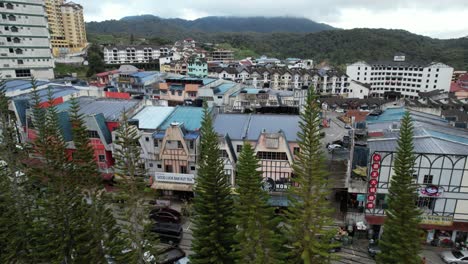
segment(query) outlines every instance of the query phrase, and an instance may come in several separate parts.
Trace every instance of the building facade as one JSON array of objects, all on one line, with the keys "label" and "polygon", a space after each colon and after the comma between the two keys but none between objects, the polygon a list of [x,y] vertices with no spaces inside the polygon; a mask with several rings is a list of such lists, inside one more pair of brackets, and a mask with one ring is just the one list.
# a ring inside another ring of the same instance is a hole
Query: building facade
[{"label": "building facade", "polygon": [[210,60],[213,61],[220,61],[224,63],[228,63],[233,61],[234,59],[234,52],[230,50],[219,49],[215,49],[217,50],[212,51],[210,55]]},{"label": "building facade", "polygon": [[418,92],[429,92],[435,90],[449,91],[453,72],[453,68],[442,63],[433,62],[429,63],[408,61],[405,56],[401,54],[397,54],[392,61],[384,61],[366,62],[364,61],[356,62],[347,66],[347,75],[353,80],[371,85],[370,95],[374,97],[391,98],[401,98],[418,99]]},{"label": "building facade", "polygon": [[103,54],[104,52],[104,60],[106,64],[114,64],[137,63],[147,63],[157,61],[160,57],[164,57],[170,55],[170,49],[166,47],[144,46],[137,46],[132,45],[128,46],[118,46],[104,47]]},{"label": "building facade", "polygon": [[208,76],[208,65],[206,60],[197,56],[192,56],[188,61],[188,74],[189,76],[194,77],[204,78]]},{"label": "building facade", "polygon": [[29,1],[4,1],[0,2],[0,22],[2,26],[0,30],[0,75],[4,78],[8,79],[15,78],[29,78],[34,77],[38,79],[54,79],[54,63],[51,52],[50,45],[50,38],[48,25],[43,1],[37,0],[31,0]]},{"label": "building facade", "polygon": [[85,24],[83,16],[83,7],[80,5],[73,2],[66,2],[63,0],[47,0],[45,1],[51,35],[52,48],[54,56],[63,56],[70,53],[77,53],[82,51],[86,47],[87,43]]}]

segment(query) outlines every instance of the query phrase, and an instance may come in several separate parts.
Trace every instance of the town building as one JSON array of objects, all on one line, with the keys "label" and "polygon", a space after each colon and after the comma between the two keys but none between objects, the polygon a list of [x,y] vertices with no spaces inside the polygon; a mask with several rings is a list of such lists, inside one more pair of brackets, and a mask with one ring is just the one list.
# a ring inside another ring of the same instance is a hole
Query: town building
[{"label": "town building", "polygon": [[1,16],[0,21],[1,25],[0,34],[0,73],[1,77],[7,79],[19,78],[54,79],[54,63],[50,48],[50,40],[49,29],[43,1],[39,0],[4,1],[0,2],[0,12]]},{"label": "town building", "polygon": [[204,78],[208,76],[208,65],[206,59],[202,58],[198,56],[193,56],[188,59],[188,74],[191,78],[192,77]]},{"label": "town building", "polygon": [[224,162],[225,173],[230,177],[232,186],[235,186],[236,164],[243,145],[244,141],[248,141],[252,145],[259,160],[260,169],[263,173],[264,184],[263,188],[276,198],[275,201],[284,205],[286,199],[285,191],[295,184],[294,181],[292,167],[296,154],[300,151],[297,143],[298,139],[297,134],[299,131],[299,123],[300,117],[296,115],[242,114],[218,114],[215,118],[213,126],[220,139],[220,149]]},{"label": "town building", "polygon": [[452,78],[453,68],[442,63],[436,62],[420,62],[407,60],[406,56],[402,54],[395,54],[393,61],[368,61],[370,62],[360,61],[347,65],[347,74],[352,80],[371,85],[370,95],[374,97],[391,98],[401,98],[418,99],[418,92],[428,92],[441,89],[448,92],[450,88],[450,83]]},{"label": "town building", "polygon": [[52,53],[57,57],[72,53],[79,53],[87,46],[87,42],[85,24],[83,16],[83,7],[77,3],[71,2],[66,2],[63,0],[45,0],[46,9],[49,25],[51,32]]},{"label": "town building", "polygon": [[[415,204],[422,210],[421,223],[421,228],[425,230],[425,236],[428,243],[435,239],[459,242],[461,236],[465,242],[468,232],[468,196],[466,192],[468,188],[468,154],[466,150],[468,146],[468,130],[450,127],[447,121],[440,117],[420,112],[410,111],[414,127],[414,134],[413,138],[415,163],[414,164],[414,183],[418,185],[418,198]],[[400,121],[406,109],[402,108],[388,108],[380,115],[369,115],[366,119],[366,129],[368,137],[364,146],[355,146],[353,165],[354,176],[349,179],[348,190],[349,194],[348,201],[348,222],[365,221],[370,227],[376,239],[381,235],[387,206],[389,184],[394,173],[394,163],[397,150]],[[361,176],[356,169],[363,171]]]},{"label": "town building", "polygon": [[150,106],[146,106],[134,115],[131,120],[140,131],[140,144],[142,149],[141,156],[145,163],[145,166],[151,179],[150,182],[153,189],[161,190],[168,195],[192,195],[194,185],[197,171],[197,164],[199,153],[199,132],[203,115],[203,108],[182,106],[172,107]]},{"label": "town building", "polygon": [[160,47],[145,45],[123,45],[118,46],[112,46],[104,47],[103,51],[104,55],[104,60],[106,64],[126,64],[143,63],[158,62],[159,58],[162,57],[169,56],[171,52],[170,48],[166,47]]},{"label": "town building", "polygon": [[210,57],[209,60],[212,61],[220,61],[226,63],[228,63],[234,61],[234,53],[232,50],[220,49],[216,49],[210,53]]}]

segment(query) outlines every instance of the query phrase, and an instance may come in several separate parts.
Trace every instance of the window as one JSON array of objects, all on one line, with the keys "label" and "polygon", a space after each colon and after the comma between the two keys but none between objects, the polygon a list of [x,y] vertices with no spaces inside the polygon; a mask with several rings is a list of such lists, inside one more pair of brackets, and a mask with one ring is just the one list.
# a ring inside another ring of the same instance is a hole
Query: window
[{"label": "window", "polygon": [[21,59],[17,60],[17,63],[20,64],[24,64],[23,60],[19,60]]},{"label": "window", "polygon": [[16,49],[15,52],[17,54],[23,54],[23,53],[22,49]]},{"label": "window", "polygon": [[270,160],[288,160],[287,156],[285,152],[268,152],[260,151],[256,154],[259,159]]},{"label": "window", "polygon": [[189,142],[189,148],[192,149],[194,148],[194,141],[192,140],[190,141]]},{"label": "window", "polygon": [[149,167],[152,167],[150,168],[154,167],[153,163],[149,163]]},{"label": "window", "polygon": [[190,168],[193,172],[194,170],[195,172],[196,168],[195,166],[191,166]]},{"label": "window", "polygon": [[12,28],[11,26],[11,31],[14,32],[18,32],[18,28],[14,26]]},{"label": "window", "polygon": [[13,48],[9,48],[9,52],[12,53],[14,53],[14,49]]},{"label": "window", "polygon": [[181,141],[177,141],[177,148],[182,149],[183,147],[183,145]]},{"label": "window", "polygon": [[7,18],[6,14],[2,14],[2,19],[7,19]]},{"label": "window", "polygon": [[300,150],[300,148],[298,147],[294,147],[293,151],[294,155],[295,155],[299,154]]},{"label": "window", "polygon": [[423,183],[426,184],[432,184],[433,182],[433,175],[424,175]]},{"label": "window", "polygon": [[15,70],[15,73],[16,77],[31,77],[31,71],[28,69],[23,69],[21,70]]},{"label": "window", "polygon": [[431,210],[435,209],[434,208],[436,198],[428,197],[418,197],[418,199],[416,202],[416,206],[420,208]]},{"label": "window", "polygon": [[16,21],[16,17],[14,15],[10,15],[9,17],[8,15],[8,20],[11,21]]},{"label": "window", "polygon": [[219,151],[219,156],[222,158],[229,158],[227,151],[223,149],[222,149],[220,150]]},{"label": "window", "polygon": [[105,156],[106,155],[98,155],[98,158],[99,162],[105,162],[106,161]]},{"label": "window", "polygon": [[158,169],[162,168],[162,165],[161,164],[157,164],[157,168],[160,168]]},{"label": "window", "polygon": [[4,8],[2,7],[4,7],[4,3],[2,3],[4,2],[0,3],[0,7]]},{"label": "window", "polygon": [[8,37],[6,38],[7,42],[11,42],[12,41],[11,37]]},{"label": "window", "polygon": [[172,165],[165,165],[165,172],[173,172],[173,168]]},{"label": "window", "polygon": [[7,26],[5,26],[4,29],[5,31],[9,31],[9,27]]},{"label": "window", "polygon": [[236,148],[236,152],[240,153],[242,150],[243,145],[237,145]]},{"label": "window", "polygon": [[158,147],[159,145],[159,140],[155,139],[153,145],[154,143],[154,147]]},{"label": "window", "polygon": [[13,9],[13,4],[9,3],[7,3],[6,6],[7,9]]},{"label": "window", "polygon": [[185,174],[187,173],[187,166],[180,166],[180,173]]},{"label": "window", "polygon": [[16,37],[13,39],[14,44],[15,43],[20,43],[20,39]]},{"label": "window", "polygon": [[145,141],[148,142],[149,142],[149,137],[145,137]]},{"label": "window", "polygon": [[97,131],[92,130],[88,130],[88,138],[99,138],[99,135]]}]

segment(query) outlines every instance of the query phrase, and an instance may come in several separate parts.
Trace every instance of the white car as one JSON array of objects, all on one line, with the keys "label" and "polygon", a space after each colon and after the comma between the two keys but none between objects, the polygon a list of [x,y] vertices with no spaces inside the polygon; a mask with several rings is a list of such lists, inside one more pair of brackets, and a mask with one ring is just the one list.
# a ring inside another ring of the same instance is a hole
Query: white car
[{"label": "white car", "polygon": [[344,109],[339,108],[335,110],[337,113],[344,113]]},{"label": "white car", "polygon": [[337,149],[342,149],[342,146],[338,144],[329,144],[331,145],[327,145],[329,146],[327,147],[329,151],[331,151]]},{"label": "white car", "polygon": [[451,251],[445,251],[440,253],[440,255],[442,259],[445,263],[453,264],[457,264],[468,263],[468,251],[465,251],[453,250]]}]

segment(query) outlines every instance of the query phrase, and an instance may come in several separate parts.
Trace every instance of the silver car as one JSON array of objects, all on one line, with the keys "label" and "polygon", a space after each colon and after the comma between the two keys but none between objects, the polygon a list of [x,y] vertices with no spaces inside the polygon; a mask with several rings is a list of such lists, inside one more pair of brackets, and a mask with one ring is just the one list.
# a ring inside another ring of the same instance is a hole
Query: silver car
[{"label": "silver car", "polygon": [[468,263],[468,251],[465,251],[454,250],[450,251],[445,251],[440,253],[440,255],[442,259],[445,263],[454,264]]}]

